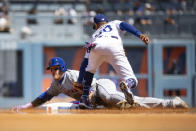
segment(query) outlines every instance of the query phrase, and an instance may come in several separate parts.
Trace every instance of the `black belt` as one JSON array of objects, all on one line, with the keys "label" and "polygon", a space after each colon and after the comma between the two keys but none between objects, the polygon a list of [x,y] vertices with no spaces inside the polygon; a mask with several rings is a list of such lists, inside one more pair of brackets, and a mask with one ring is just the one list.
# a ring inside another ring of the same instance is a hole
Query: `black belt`
[{"label": "black belt", "polygon": [[[111,36],[111,38],[114,38],[118,40],[118,37],[116,36]],[[104,36],[100,35],[102,36],[98,36],[98,38],[104,37],[108,37],[109,36]]]},{"label": "black belt", "polygon": [[117,36],[111,36],[111,38],[119,39],[118,38]]}]

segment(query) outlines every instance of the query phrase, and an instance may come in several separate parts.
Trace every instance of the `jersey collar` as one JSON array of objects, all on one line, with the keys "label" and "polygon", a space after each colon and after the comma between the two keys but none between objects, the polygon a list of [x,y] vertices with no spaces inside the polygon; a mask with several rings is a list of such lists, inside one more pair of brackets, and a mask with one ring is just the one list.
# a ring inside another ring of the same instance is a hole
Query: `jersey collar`
[{"label": "jersey collar", "polygon": [[65,72],[63,76],[61,79],[61,80],[58,81],[59,84],[62,84],[63,81],[65,76]]}]

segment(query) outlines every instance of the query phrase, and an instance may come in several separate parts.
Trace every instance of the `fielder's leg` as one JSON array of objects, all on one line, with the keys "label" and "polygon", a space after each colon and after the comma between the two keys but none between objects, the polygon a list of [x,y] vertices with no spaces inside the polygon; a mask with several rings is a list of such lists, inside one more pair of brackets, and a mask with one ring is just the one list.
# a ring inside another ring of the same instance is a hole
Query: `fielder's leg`
[{"label": "fielder's leg", "polygon": [[124,52],[119,52],[110,57],[110,62],[120,78],[121,78],[122,82],[120,84],[120,88],[124,94],[126,99],[129,104],[133,104],[134,102],[134,97],[131,91],[131,89],[136,87],[138,82],[133,72],[131,65],[130,65],[128,60],[124,54],[122,53]]},{"label": "fielder's leg", "polygon": [[90,56],[90,50],[92,49],[87,49],[87,51],[86,52],[83,60],[80,67],[79,77],[78,78],[77,83],[82,84],[82,80],[83,81],[86,70],[85,70],[88,64],[89,54]]},{"label": "fielder's leg", "polygon": [[134,96],[132,92],[131,93],[131,89],[136,87],[137,86],[136,81],[132,78],[130,78],[125,81],[120,82],[120,86],[119,84],[120,88],[124,94],[125,96],[125,98],[129,104],[132,104],[130,105],[134,104]]},{"label": "fielder's leg", "polygon": [[91,109],[92,107],[89,100],[89,89],[90,89],[94,74],[89,72],[85,72],[84,78],[83,93],[80,100],[79,107],[81,109]]},{"label": "fielder's leg", "polygon": [[90,109],[92,108],[90,103],[89,100],[89,90],[91,86],[94,74],[99,65],[103,62],[104,58],[105,57],[103,57],[98,53],[100,52],[94,51],[96,49],[93,49],[89,55],[89,59],[88,63],[84,77],[83,88],[83,93],[81,97],[80,104],[79,102],[79,107],[82,109]]}]

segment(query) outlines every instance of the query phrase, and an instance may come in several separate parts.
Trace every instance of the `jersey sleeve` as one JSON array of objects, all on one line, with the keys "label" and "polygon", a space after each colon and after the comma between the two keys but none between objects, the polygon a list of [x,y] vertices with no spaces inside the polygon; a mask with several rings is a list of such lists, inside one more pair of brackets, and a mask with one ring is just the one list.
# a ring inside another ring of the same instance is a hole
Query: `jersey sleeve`
[{"label": "jersey sleeve", "polygon": [[53,96],[48,94],[46,91],[44,92],[38,97],[31,102],[33,106],[34,107],[35,107],[39,106],[47,101],[51,100]]},{"label": "jersey sleeve", "polygon": [[116,27],[120,30],[120,23],[123,21],[117,20],[112,21],[115,23]]},{"label": "jersey sleeve", "polygon": [[51,86],[50,86],[46,92],[47,92],[47,94],[54,96],[58,96],[56,95],[60,94],[60,84],[58,84],[58,83],[54,81],[55,82],[52,82]]},{"label": "jersey sleeve", "polygon": [[125,22],[121,22],[119,26],[121,30],[128,32],[135,35],[135,36],[139,37],[141,35],[139,34],[143,34],[141,32],[131,25]]}]

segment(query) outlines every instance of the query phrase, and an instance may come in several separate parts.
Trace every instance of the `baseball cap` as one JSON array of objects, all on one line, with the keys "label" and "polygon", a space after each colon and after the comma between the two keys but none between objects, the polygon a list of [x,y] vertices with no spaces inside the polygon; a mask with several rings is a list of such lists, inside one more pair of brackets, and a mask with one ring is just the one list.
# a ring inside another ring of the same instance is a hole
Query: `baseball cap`
[{"label": "baseball cap", "polygon": [[94,23],[107,22],[108,22],[108,18],[102,14],[97,14],[94,18]]}]

